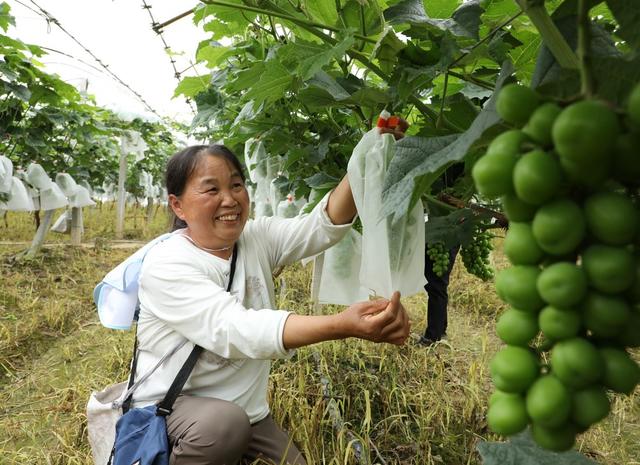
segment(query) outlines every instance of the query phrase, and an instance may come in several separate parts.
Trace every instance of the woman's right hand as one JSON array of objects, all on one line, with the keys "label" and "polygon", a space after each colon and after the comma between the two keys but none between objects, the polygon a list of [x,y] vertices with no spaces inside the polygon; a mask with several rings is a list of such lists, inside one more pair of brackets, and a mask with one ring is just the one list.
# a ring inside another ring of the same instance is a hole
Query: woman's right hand
[{"label": "woman's right hand", "polygon": [[345,337],[355,337],[376,342],[384,342],[399,345],[403,345],[409,335],[410,323],[408,316],[400,300],[400,293],[396,291],[390,299],[382,299],[371,301],[358,302],[350,306],[340,314],[346,332]]}]

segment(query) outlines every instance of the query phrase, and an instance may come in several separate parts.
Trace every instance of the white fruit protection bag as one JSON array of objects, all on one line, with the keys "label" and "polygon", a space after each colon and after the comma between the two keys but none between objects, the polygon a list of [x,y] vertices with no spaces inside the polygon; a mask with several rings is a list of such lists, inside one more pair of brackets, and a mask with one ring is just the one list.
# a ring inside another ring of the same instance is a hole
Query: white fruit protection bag
[{"label": "white fruit protection bag", "polygon": [[361,286],[369,290],[370,295],[388,298],[396,289],[405,297],[424,291],[424,255],[425,251],[424,228],[424,210],[420,200],[409,213],[392,223],[390,218],[381,217],[382,191],[386,171],[394,154],[395,138],[390,134],[381,134],[377,127],[366,133],[355,148],[349,161],[347,171],[357,210],[363,226],[362,249],[362,257],[359,275]]},{"label": "white fruit protection bag", "polygon": [[359,276],[360,272],[362,249],[362,235],[352,228],[338,243],[325,251],[318,294],[318,303],[325,304],[350,305],[356,302],[367,300],[369,296],[369,291],[360,285]]}]

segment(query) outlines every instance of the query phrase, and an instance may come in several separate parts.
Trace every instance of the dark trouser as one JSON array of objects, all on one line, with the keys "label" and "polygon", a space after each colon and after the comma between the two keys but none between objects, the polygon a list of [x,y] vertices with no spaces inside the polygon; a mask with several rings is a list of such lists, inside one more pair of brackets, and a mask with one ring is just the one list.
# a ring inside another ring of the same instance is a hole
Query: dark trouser
[{"label": "dark trouser", "polygon": [[428,295],[427,318],[427,327],[424,334],[424,338],[436,341],[439,340],[446,334],[447,326],[448,287],[450,274],[454,264],[459,247],[455,247],[449,250],[449,266],[446,272],[440,277],[435,274],[433,270],[433,263],[429,256],[425,254],[425,277],[428,282],[424,287]]},{"label": "dark trouser", "polygon": [[245,411],[240,407],[230,402],[206,397],[180,396],[176,401],[171,415],[167,416],[167,429],[172,452],[170,458],[170,465],[235,465],[239,463],[250,463],[257,458],[263,459],[266,463],[298,465],[306,465],[306,462],[288,435],[277,426],[270,415],[256,424],[251,425]]}]

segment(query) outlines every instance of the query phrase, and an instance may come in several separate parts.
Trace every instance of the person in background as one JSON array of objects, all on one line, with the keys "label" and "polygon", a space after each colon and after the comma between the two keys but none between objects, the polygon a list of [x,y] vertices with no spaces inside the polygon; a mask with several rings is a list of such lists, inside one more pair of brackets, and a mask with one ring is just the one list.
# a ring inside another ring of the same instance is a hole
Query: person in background
[{"label": "person in background", "polygon": [[[447,314],[448,302],[448,289],[450,274],[454,265],[460,246],[458,245],[448,250],[449,258],[448,268],[439,277],[434,270],[434,262],[425,251],[425,267],[424,274],[427,281],[425,288],[428,296],[427,307],[427,324],[424,334],[419,338],[418,343],[423,346],[431,346],[446,337],[448,322]],[[456,163],[445,170],[442,176],[434,184],[434,188],[440,191],[446,188],[451,188],[464,173],[464,163]],[[438,216],[446,214],[451,211],[441,211],[434,205],[429,207],[428,216]]]},{"label": "person in background", "polygon": [[[147,254],[140,273],[139,288],[140,311],[137,332],[139,352],[136,378],[154,366],[166,352],[186,338],[188,342],[163,364],[134,394],[133,407],[143,407],[154,404],[163,398],[176,374],[195,344],[204,348],[170,415],[166,417],[171,452],[170,465],[234,464],[261,458],[267,463],[301,465],[307,462],[292,439],[272,418],[267,400],[267,386],[272,359],[291,357],[293,349],[323,341],[353,337],[380,343],[403,345],[409,334],[410,323],[397,291],[388,299],[355,303],[338,314],[317,316],[299,315],[289,310],[276,308],[272,272],[276,268],[316,254],[338,242],[351,227],[356,211],[347,177],[308,214],[293,218],[263,217],[249,221],[249,200],[242,166],[234,154],[222,145],[201,145],[184,149],[169,160],[166,172],[166,185],[169,205],[175,217],[172,236],[152,248]],[[230,262],[235,248],[237,252],[235,272],[229,293]],[[396,129],[383,129],[401,138],[404,126]]]}]

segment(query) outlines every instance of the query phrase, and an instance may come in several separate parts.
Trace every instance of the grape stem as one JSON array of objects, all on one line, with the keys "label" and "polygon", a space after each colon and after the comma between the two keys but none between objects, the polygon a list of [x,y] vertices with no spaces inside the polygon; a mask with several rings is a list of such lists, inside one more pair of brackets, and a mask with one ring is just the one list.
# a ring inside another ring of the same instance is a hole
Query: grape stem
[{"label": "grape stem", "polygon": [[590,29],[589,6],[587,0],[578,0],[578,50],[579,66],[581,82],[581,93],[588,98],[592,96],[594,92],[594,83],[590,65]]},{"label": "grape stem", "polygon": [[440,193],[437,198],[439,201],[457,208],[468,208],[476,212],[488,214],[497,220],[496,221],[499,227],[506,228],[508,225],[508,220],[504,214],[500,212],[475,204],[467,202],[445,193]]},{"label": "grape stem", "polygon": [[545,44],[549,49],[561,67],[571,69],[579,69],[579,60],[560,32],[544,7],[544,3],[537,0],[516,0],[521,9],[528,15],[531,21],[539,32]]}]

